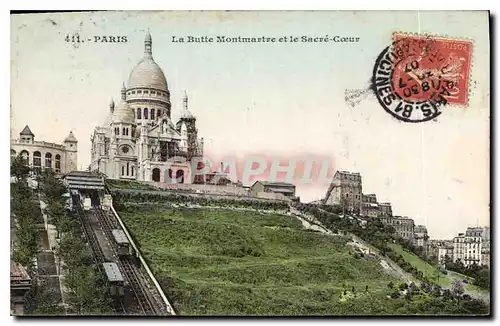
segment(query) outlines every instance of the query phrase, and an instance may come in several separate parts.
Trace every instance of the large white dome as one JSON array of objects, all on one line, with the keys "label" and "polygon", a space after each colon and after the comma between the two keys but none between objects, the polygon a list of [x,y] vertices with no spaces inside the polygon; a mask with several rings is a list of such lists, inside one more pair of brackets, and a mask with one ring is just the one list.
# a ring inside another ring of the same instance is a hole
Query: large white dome
[{"label": "large white dome", "polygon": [[147,32],[144,43],[145,47],[144,57],[131,72],[128,82],[128,89],[139,88],[152,88],[164,91],[168,91],[168,85],[164,74],[162,70],[154,60],[152,54],[152,40],[151,35]]},{"label": "large white dome", "polygon": [[147,58],[142,59],[139,63],[132,71],[129,77],[128,82],[128,89],[145,87],[148,88],[153,88],[165,91],[169,88],[164,74],[162,70],[155,61],[151,58]]}]

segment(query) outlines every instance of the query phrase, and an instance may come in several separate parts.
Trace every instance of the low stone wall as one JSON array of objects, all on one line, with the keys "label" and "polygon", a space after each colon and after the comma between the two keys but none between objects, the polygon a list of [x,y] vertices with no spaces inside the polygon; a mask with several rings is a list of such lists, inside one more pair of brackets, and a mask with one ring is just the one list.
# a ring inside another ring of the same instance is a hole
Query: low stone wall
[{"label": "low stone wall", "polygon": [[218,185],[194,184],[190,184],[180,183],[174,184],[154,182],[142,181],[142,183],[162,189],[166,190],[170,190],[190,192],[196,193],[215,194],[223,195],[242,196],[249,196],[249,192],[247,188],[245,188],[238,186],[226,185],[228,186]]},{"label": "low stone wall", "polygon": [[149,195],[170,196],[175,195],[184,197],[188,199],[190,198],[194,199],[199,198],[212,198],[216,200],[248,201],[263,202],[268,202],[272,203],[281,202],[288,203],[288,200],[284,200],[264,198],[257,197],[251,196],[248,194],[242,195],[226,194],[222,194],[206,192],[202,192],[180,191],[176,189],[165,189],[165,191],[146,190],[126,189],[113,189],[111,193],[138,193],[146,195],[151,194]]},{"label": "low stone wall", "polygon": [[259,192],[258,194],[257,192],[257,197],[260,198],[274,200],[290,201],[290,199],[283,195],[284,194],[269,192]]}]

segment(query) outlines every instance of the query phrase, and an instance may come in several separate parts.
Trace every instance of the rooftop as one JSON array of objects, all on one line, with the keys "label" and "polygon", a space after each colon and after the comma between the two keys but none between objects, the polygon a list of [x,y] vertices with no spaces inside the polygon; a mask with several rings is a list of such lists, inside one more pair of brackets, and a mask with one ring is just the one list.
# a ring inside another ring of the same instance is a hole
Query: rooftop
[{"label": "rooftop", "polygon": [[23,266],[13,262],[11,262],[10,277],[12,282],[13,281],[31,280],[31,279]]},{"label": "rooftop", "polygon": [[102,264],[104,268],[107,277],[109,281],[114,282],[118,281],[123,282],[124,280],[122,275],[116,263],[112,262],[106,262]]},{"label": "rooftop", "polygon": [[34,135],[30,129],[28,125],[26,125],[22,131],[21,130],[20,135],[33,136],[34,138]]},{"label": "rooftop", "polygon": [[279,193],[293,193],[293,190],[288,189],[284,188],[270,188],[268,189],[272,191],[272,192]]},{"label": "rooftop", "polygon": [[112,231],[113,237],[114,237],[116,242],[120,244],[123,243],[129,243],[128,239],[123,230],[118,229],[113,229]]},{"label": "rooftop", "polygon": [[290,183],[282,182],[278,182],[260,181],[256,181],[254,184],[258,182],[266,186],[280,186],[295,187],[295,185]]}]

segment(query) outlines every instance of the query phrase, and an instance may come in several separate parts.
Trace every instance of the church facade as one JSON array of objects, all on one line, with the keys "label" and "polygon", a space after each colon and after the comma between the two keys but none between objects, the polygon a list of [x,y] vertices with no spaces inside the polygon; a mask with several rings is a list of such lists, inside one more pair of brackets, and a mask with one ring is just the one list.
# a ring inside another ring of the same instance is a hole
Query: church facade
[{"label": "church facade", "polygon": [[103,173],[109,178],[116,179],[179,183],[197,183],[192,177],[191,164],[193,158],[203,157],[203,138],[199,138],[196,126],[196,117],[188,110],[188,98],[186,92],[183,97],[180,119],[175,124],[171,117],[171,107],[170,94],[165,76],[162,70],[152,57],[152,38],[148,32],[144,42],[145,53],[142,59],[131,72],[127,84],[122,86],[120,102],[116,104],[112,99],[109,105],[109,113],[103,124],[95,128],[91,138],[91,159],[90,170]]}]

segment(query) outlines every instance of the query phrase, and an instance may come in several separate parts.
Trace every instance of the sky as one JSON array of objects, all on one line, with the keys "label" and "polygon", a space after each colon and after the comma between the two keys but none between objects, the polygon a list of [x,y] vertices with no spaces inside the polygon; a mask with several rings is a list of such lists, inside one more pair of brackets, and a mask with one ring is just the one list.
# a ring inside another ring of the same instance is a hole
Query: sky
[{"label": "sky", "polygon": [[[90,136],[95,126],[101,124],[108,113],[110,99],[119,100],[121,87],[144,54],[143,39],[148,29],[153,38],[153,57],[164,71],[171,95],[173,121],[180,115],[182,93],[186,90],[189,96],[190,111],[196,116],[199,133],[205,140],[205,153],[214,157],[233,155],[242,156],[259,154],[282,158],[306,155],[331,158],[335,169],[362,173],[364,193],[376,193],[379,201],[392,203],[394,214],[412,217],[416,224],[427,225],[430,237],[436,239],[451,238],[472,225],[489,225],[489,124],[490,108],[488,16],[486,12],[362,12],[105,12],[11,15],[11,136],[15,138],[27,123],[38,140],[61,143],[71,130],[79,140],[78,165],[84,170],[90,162]],[[390,42],[393,32],[417,33],[473,41],[468,108],[446,106],[436,121],[413,124],[401,122],[384,111],[372,94],[354,107],[346,104],[345,90],[362,90],[368,87],[376,57]],[[253,36],[278,37],[289,36],[345,36],[360,37],[358,43],[285,43],[259,44],[237,43],[173,43],[172,37],[203,36]],[[310,185],[298,185],[297,193],[305,202],[322,198],[329,184],[319,183]],[[127,36],[127,42],[113,43],[88,42],[77,44],[65,41],[66,35],[77,35],[84,39],[99,36]]]}]

